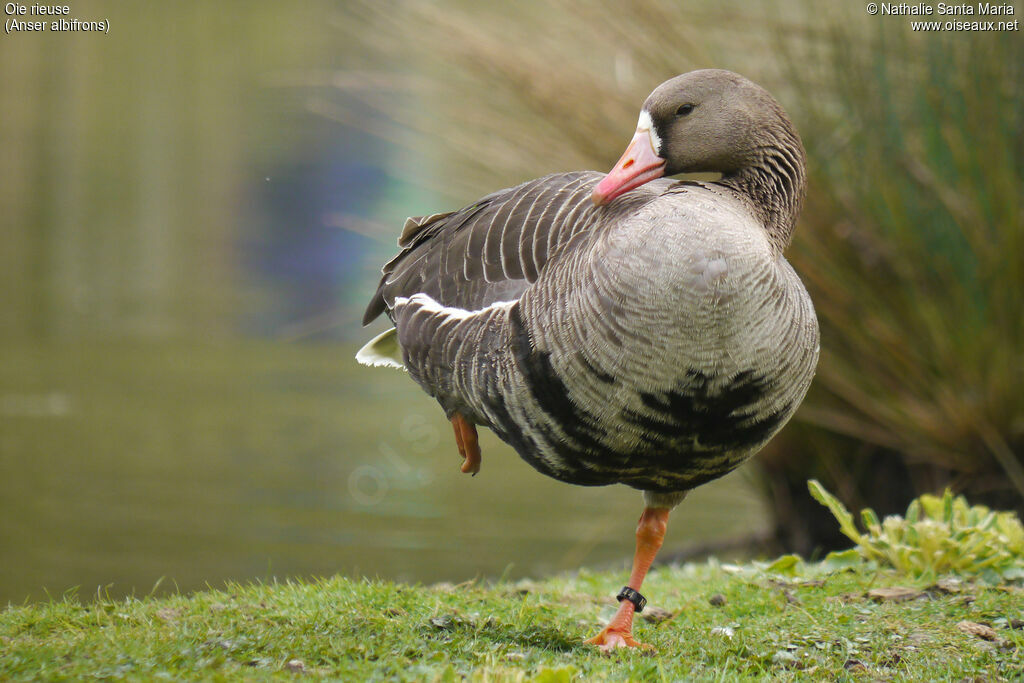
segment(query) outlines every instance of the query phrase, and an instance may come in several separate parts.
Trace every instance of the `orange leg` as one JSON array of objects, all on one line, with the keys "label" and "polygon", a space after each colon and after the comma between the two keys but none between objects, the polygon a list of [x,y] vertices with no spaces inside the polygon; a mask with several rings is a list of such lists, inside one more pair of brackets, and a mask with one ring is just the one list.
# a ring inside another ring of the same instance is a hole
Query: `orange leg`
[{"label": "orange leg", "polygon": [[479,447],[476,426],[470,423],[459,413],[454,413],[450,419],[452,424],[459,453],[464,459],[461,469],[462,473],[470,473],[474,475],[479,472],[481,461],[481,452]]},{"label": "orange leg", "polygon": [[[638,592],[647,573],[663,541],[670,508],[646,508],[639,520],[636,535],[636,550],[631,574],[627,586]],[[604,651],[610,651],[618,647],[650,647],[635,640],[632,635],[632,624],[635,607],[632,601],[622,599],[619,609],[607,626],[596,636],[584,642],[598,646]]]}]

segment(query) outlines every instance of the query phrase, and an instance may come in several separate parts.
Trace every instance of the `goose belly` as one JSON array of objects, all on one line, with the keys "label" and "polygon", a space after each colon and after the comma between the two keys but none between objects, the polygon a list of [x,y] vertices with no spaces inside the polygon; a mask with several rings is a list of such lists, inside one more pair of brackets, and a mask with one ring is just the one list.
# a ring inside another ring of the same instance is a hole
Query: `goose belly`
[{"label": "goose belly", "polygon": [[818,328],[809,297],[787,262],[750,255],[750,250],[716,251],[713,242],[706,249],[689,252],[673,263],[670,277],[656,264],[646,263],[631,271],[622,257],[604,279],[598,271],[589,286],[573,292],[548,316],[532,314],[528,298],[510,319],[516,386],[505,420],[499,420],[495,430],[537,469],[561,480],[592,485],[623,483],[650,491],[683,491],[728,473],[760,449],[791,417],[809,387],[818,355]]}]

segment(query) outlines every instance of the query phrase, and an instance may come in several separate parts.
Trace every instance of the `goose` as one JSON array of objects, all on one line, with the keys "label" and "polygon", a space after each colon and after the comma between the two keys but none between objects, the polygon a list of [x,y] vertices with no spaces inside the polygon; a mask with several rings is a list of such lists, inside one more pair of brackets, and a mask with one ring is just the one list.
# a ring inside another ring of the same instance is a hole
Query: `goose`
[{"label": "goose", "polygon": [[[385,313],[395,326],[367,343],[356,356],[363,364],[403,368],[443,408],[452,425],[464,473],[477,474],[481,461],[476,426],[487,426],[539,472],[571,484],[593,486],[624,484],[642,491],[645,506],[638,523],[633,567],[615,616],[590,642],[605,651],[620,647],[646,647],[632,636],[633,616],[647,604],[639,589],[664,539],[669,514],[692,488],[730,472],[762,448],[790,419],[807,392],[817,363],[820,334],[811,298],[783,254],[791,238],[805,192],[805,153],[797,131],[778,102],[764,89],[732,71],[709,69],[685,73],[660,84],[643,103],[635,133],[622,156],[607,175],[592,171],[556,173],[496,192],[456,211],[408,219],[398,241],[401,251],[382,267],[383,276],[364,316],[364,326]],[[697,172],[720,174],[715,181],[674,180],[666,176]]]}]

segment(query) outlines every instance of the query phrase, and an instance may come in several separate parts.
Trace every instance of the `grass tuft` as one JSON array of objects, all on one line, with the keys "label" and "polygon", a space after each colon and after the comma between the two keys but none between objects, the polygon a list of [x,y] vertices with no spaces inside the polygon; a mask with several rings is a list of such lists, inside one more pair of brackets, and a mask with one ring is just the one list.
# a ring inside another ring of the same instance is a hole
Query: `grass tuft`
[{"label": "grass tuft", "polygon": [[861,557],[915,577],[935,578],[950,573],[962,576],[978,576],[992,583],[1015,579],[1024,579],[1024,527],[1014,512],[995,512],[984,506],[970,506],[963,496],[954,497],[948,488],[942,497],[926,494],[912,501],[903,517],[891,515],[880,521],[876,513],[868,507],[861,511],[861,520],[866,532],[860,533],[852,514],[815,479],[807,483],[811,493],[816,500],[829,509],[839,523],[842,533],[855,543]]}]

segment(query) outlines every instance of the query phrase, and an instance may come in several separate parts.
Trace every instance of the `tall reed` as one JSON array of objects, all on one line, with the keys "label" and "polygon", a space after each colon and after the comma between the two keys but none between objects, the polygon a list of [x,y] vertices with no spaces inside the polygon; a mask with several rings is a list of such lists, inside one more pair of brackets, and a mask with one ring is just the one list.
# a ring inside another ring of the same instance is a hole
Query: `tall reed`
[{"label": "tall reed", "polygon": [[452,199],[446,206],[422,207],[423,214],[447,208],[488,191],[551,171],[610,167],[628,138],[640,104],[653,86],[681,71],[712,66],[738,70],[776,93],[796,122],[808,149],[811,189],[789,257],[812,293],[822,326],[822,354],[818,376],[803,409],[763,460],[788,544],[802,550],[830,539],[817,526],[804,481],[814,475],[853,506],[899,510],[918,493],[950,483],[998,505],[1024,508],[1024,132],[1024,43],[1016,33],[912,33],[909,22],[821,12],[798,2],[776,2],[756,7],[730,2],[693,7],[669,0],[575,2],[556,0],[497,9],[459,3],[358,5],[362,30],[349,34],[393,65],[417,65],[401,78],[405,107],[379,88],[349,88],[378,113],[362,124],[378,134],[415,140],[421,155],[438,159],[434,171],[405,167]]}]

